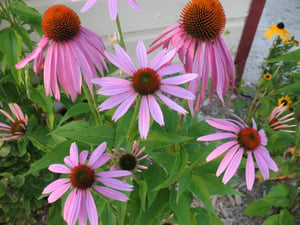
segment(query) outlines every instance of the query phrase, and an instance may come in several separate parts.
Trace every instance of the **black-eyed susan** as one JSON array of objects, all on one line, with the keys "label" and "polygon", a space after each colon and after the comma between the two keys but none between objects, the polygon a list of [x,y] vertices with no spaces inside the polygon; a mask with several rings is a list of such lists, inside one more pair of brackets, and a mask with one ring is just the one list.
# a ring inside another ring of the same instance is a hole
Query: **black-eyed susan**
[{"label": "black-eyed susan", "polygon": [[281,22],[277,24],[274,24],[270,26],[266,29],[263,31],[265,35],[266,38],[270,40],[271,39],[274,34],[276,39],[278,35],[280,37],[283,43],[286,43],[289,39],[291,36],[291,35],[285,27],[284,23]]},{"label": "black-eyed susan", "polygon": [[287,95],[285,96],[283,96],[278,99],[278,106],[282,106],[280,105],[287,106],[288,107],[292,102],[289,96]]},{"label": "black-eyed susan", "polygon": [[267,80],[271,80],[272,78],[272,74],[267,73],[263,75],[264,79]]}]

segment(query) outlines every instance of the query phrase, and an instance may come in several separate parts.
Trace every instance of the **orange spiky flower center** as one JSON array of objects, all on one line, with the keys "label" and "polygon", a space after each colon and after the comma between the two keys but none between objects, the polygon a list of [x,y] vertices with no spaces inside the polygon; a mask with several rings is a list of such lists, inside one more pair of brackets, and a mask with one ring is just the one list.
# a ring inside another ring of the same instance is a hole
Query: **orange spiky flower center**
[{"label": "orange spiky flower center", "polygon": [[134,169],[136,167],[137,161],[135,156],[131,154],[127,154],[129,153],[122,155],[120,159],[119,160],[119,164],[121,169],[130,171]]},{"label": "orange spiky flower center", "polygon": [[14,122],[11,125],[10,129],[10,133],[13,135],[17,135],[21,133],[24,133],[25,129],[26,131],[26,126],[24,122],[22,120],[18,120]]},{"label": "orange spiky flower center", "polygon": [[159,89],[160,85],[160,77],[157,73],[156,71],[151,68],[141,68],[135,72],[132,77],[133,86],[136,92],[140,93],[138,94],[145,95],[152,94]]},{"label": "orange spiky flower center", "polygon": [[259,134],[258,131],[252,128],[248,127],[246,127],[241,130],[238,135],[238,141],[241,146],[246,150],[250,150],[252,151],[256,149],[257,147],[261,145],[261,139]]},{"label": "orange spiky flower center", "polygon": [[61,42],[68,41],[72,39],[77,35],[80,30],[80,25],[81,23],[79,18],[77,14],[71,9],[63,5],[55,5],[51,7],[45,12],[45,13],[42,20],[42,31],[51,39],[57,42]]},{"label": "orange spiky flower center", "polygon": [[180,17],[180,21],[186,33],[191,37],[201,41],[212,40],[216,37],[223,32],[225,26],[226,20],[225,14],[222,6],[218,0],[193,0],[188,2],[182,11]]},{"label": "orange spiky flower center", "polygon": [[83,190],[91,187],[95,180],[95,176],[94,171],[92,168],[87,165],[83,164],[81,164],[79,165],[74,167],[71,172],[70,177],[71,182],[74,187]]}]

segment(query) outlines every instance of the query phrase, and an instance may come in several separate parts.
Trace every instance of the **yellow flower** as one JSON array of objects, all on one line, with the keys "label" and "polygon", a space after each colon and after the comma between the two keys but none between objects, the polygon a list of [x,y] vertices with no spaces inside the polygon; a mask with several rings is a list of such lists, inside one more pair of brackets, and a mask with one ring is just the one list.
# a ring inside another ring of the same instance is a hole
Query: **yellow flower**
[{"label": "yellow flower", "polygon": [[267,80],[271,80],[272,78],[272,74],[267,73],[263,75],[264,79]]},{"label": "yellow flower", "polygon": [[282,96],[282,97],[278,99],[278,105],[281,106],[279,105],[287,106],[288,107],[292,102],[288,95],[284,96]]},{"label": "yellow flower", "polygon": [[284,27],[284,23],[281,22],[281,23],[271,25],[271,26],[263,31],[265,33],[265,37],[270,40],[274,34],[276,39],[278,35],[281,38],[283,43],[286,43],[289,39],[291,36],[291,35]]}]

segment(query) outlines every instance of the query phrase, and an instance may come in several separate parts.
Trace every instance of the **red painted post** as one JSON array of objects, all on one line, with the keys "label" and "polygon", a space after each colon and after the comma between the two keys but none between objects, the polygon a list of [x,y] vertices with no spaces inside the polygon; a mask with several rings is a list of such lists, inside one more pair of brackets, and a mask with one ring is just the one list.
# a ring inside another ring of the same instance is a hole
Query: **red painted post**
[{"label": "red painted post", "polygon": [[236,56],[234,61],[236,69],[236,76],[235,83],[236,81],[236,86],[239,86],[240,82],[241,82],[243,73],[247,58],[249,54],[250,50],[256,31],[263,10],[265,5],[266,0],[252,0],[247,18],[244,26],[242,35],[239,44]]}]

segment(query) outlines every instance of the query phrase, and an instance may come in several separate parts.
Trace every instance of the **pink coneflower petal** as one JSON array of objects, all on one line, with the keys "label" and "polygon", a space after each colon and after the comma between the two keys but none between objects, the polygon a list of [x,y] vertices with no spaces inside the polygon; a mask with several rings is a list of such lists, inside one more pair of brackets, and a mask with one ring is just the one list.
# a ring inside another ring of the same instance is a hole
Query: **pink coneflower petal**
[{"label": "pink coneflower petal", "polygon": [[120,177],[127,176],[131,175],[131,172],[126,170],[117,170],[113,171],[105,171],[96,173],[97,176],[106,177]]},{"label": "pink coneflower petal", "polygon": [[268,179],[269,177],[269,173],[268,166],[265,161],[263,157],[261,156],[260,152],[256,150],[257,151],[254,151],[255,158],[259,169],[264,179]]},{"label": "pink coneflower petal", "polygon": [[126,52],[124,51],[120,45],[116,44],[117,45],[114,45],[115,50],[119,60],[120,63],[121,61],[121,66],[124,66],[125,70],[123,71],[127,71],[127,72],[129,75],[134,73],[137,70],[133,62]]},{"label": "pink coneflower petal", "polygon": [[89,154],[90,153],[86,150],[84,150],[80,153],[79,158],[79,160],[80,164],[84,164],[84,163],[86,160]]},{"label": "pink coneflower petal", "polygon": [[261,156],[263,157],[269,168],[276,172],[277,170],[278,172],[278,167],[276,163],[274,161],[270,156],[269,152],[264,146],[260,146],[257,150],[258,150]]},{"label": "pink coneflower petal", "polygon": [[108,87],[104,87],[97,91],[97,94],[99,94],[107,96],[117,95],[132,91],[132,87],[130,86],[112,86]]},{"label": "pink coneflower petal", "polygon": [[63,214],[63,217],[65,221],[69,221],[68,218],[69,218],[70,210],[72,206],[73,202],[74,197],[75,198],[77,190],[75,189],[73,189],[68,196],[66,200]]},{"label": "pink coneflower petal", "polygon": [[46,194],[50,193],[54,191],[59,187],[67,183],[68,182],[70,182],[70,179],[68,178],[63,178],[56,180],[51,183],[47,186],[45,187],[42,193],[42,194]]},{"label": "pink coneflower petal", "polygon": [[70,207],[68,211],[68,217],[66,219],[67,223],[71,225],[75,225],[76,221],[78,218],[80,212],[82,201],[84,197],[83,194],[85,194],[81,191],[76,191],[78,192],[74,194],[76,195],[72,198],[72,202],[70,202]]},{"label": "pink coneflower petal", "polygon": [[164,124],[164,119],[162,111],[159,105],[155,99],[152,95],[148,95],[148,101],[150,112],[153,118],[159,125],[163,126]]},{"label": "pink coneflower petal", "polygon": [[117,15],[118,11],[118,9],[117,0],[110,0],[108,1],[109,7],[109,11],[110,17],[113,19],[111,20],[116,20]]},{"label": "pink coneflower petal", "polygon": [[147,54],[146,49],[142,41],[139,41],[136,48],[136,53],[138,62],[140,67],[142,68],[146,68],[147,66]]},{"label": "pink coneflower petal", "polygon": [[139,6],[136,1],[137,0],[126,0],[126,1],[135,11],[140,12],[141,12],[141,10]]},{"label": "pink coneflower petal", "polygon": [[238,144],[237,141],[231,141],[227,142],[218,146],[216,149],[207,156],[206,161],[208,162],[216,158],[232,147],[237,144]]},{"label": "pink coneflower petal", "polygon": [[70,188],[72,184],[71,183],[68,183],[64,184],[60,186],[51,193],[48,198],[48,203],[52,203],[56,201],[58,199]]},{"label": "pink coneflower petal", "polygon": [[90,157],[88,164],[88,165],[92,167],[97,160],[102,156],[106,148],[106,142],[104,142],[101,144],[95,149]]},{"label": "pink coneflower petal", "polygon": [[164,103],[170,108],[176,111],[177,111],[182,114],[186,114],[188,112],[185,109],[173,101],[169,98],[162,94],[158,92],[154,93],[159,97],[162,102]]},{"label": "pink coneflower petal", "polygon": [[[8,113],[1,109],[0,108],[0,112],[6,116],[11,122],[15,122],[15,121]],[[9,125],[9,127],[10,127],[10,126]]]},{"label": "pink coneflower petal", "polygon": [[94,4],[98,1],[96,0],[88,0],[85,4],[80,11],[81,12],[83,13],[87,11],[94,6]]},{"label": "pink coneflower petal", "polygon": [[122,103],[115,112],[112,118],[112,120],[116,121],[117,120],[125,114],[131,106],[137,97],[138,95],[139,94],[135,93],[133,94],[123,101]]},{"label": "pink coneflower petal", "polygon": [[267,137],[264,130],[262,128],[260,131],[259,129],[259,133],[261,140],[261,144],[263,145],[267,145]]},{"label": "pink coneflower petal", "polygon": [[132,90],[133,91],[130,91],[123,93],[119,95],[115,95],[111,97],[106,100],[101,104],[100,104],[98,108],[100,112],[101,111],[107,110],[113,108],[123,102],[127,99],[132,96],[132,98],[134,93],[136,93]]},{"label": "pink coneflower petal", "polygon": [[93,225],[98,225],[98,215],[96,206],[93,198],[89,189],[88,191],[87,189],[86,194],[86,202],[85,202],[88,216],[90,224]]},{"label": "pink coneflower petal", "polygon": [[105,153],[93,164],[92,169],[96,169],[96,168],[100,167],[106,163],[110,160],[110,155],[109,153]]},{"label": "pink coneflower petal", "polygon": [[251,150],[250,152],[249,150],[247,153],[246,171],[246,179],[247,189],[251,191],[255,180],[255,168],[253,159],[252,154]]},{"label": "pink coneflower petal", "polygon": [[120,201],[127,201],[129,198],[124,194],[120,192],[113,190],[109,188],[104,187],[95,185],[93,185],[93,188],[96,190],[101,194],[109,198],[114,199]]},{"label": "pink coneflower petal", "polygon": [[[161,76],[172,74],[178,73],[182,71],[184,70],[182,69],[184,69],[182,65],[178,64],[171,64],[173,65],[168,65],[158,70],[158,74]],[[172,78],[176,79],[177,78],[178,80],[178,76]],[[166,81],[167,79],[165,79],[161,81]],[[185,75],[188,77],[188,74]],[[182,76],[184,76],[183,74]],[[171,78],[167,78],[169,79]],[[167,84],[166,82],[165,84]],[[172,84],[174,84],[173,82]]]},{"label": "pink coneflower petal", "polygon": [[241,149],[237,151],[234,157],[234,160],[231,160],[230,164],[228,166],[228,168],[227,168],[223,178],[223,183],[226,184],[232,177],[236,172],[241,161],[243,154],[244,150],[242,149]]},{"label": "pink coneflower petal", "polygon": [[73,165],[77,166],[78,164],[78,148],[76,143],[72,143],[70,149],[70,159],[73,163]]},{"label": "pink coneflower petal", "polygon": [[53,164],[48,167],[48,168],[51,172],[63,174],[67,174],[71,173],[71,170],[69,168],[62,164]]},{"label": "pink coneflower petal", "polygon": [[226,131],[230,131],[234,133],[238,133],[240,130],[235,124],[228,122],[225,121],[221,119],[209,119],[205,121],[207,122],[207,123],[212,126],[218,129],[224,130]]},{"label": "pink coneflower petal", "polygon": [[[188,82],[192,80],[193,80],[199,76],[196,74],[188,73],[190,74],[179,75],[179,76],[164,79],[160,82],[163,84],[172,85],[180,85]],[[163,68],[165,68],[164,66]]]},{"label": "pink coneflower petal", "polygon": [[192,100],[195,98],[194,94],[193,94],[187,90],[183,88],[176,86],[166,85],[162,85],[161,84],[160,89],[163,91],[174,96],[181,98]]},{"label": "pink coneflower petal", "polygon": [[104,77],[100,79],[98,78],[97,78],[93,80],[94,83],[100,85],[98,86],[106,87],[110,87],[112,85],[123,87],[124,86],[130,86],[131,84],[131,82],[130,81],[115,77]]},{"label": "pink coneflower petal", "polygon": [[207,135],[197,138],[198,141],[211,141],[224,139],[231,138],[236,138],[237,136],[236,134],[230,133],[214,133],[216,134],[211,134]]},{"label": "pink coneflower petal", "polygon": [[133,186],[125,183],[119,180],[118,180],[111,178],[105,178],[101,177],[103,178],[96,178],[96,180],[111,188],[123,191],[132,191]]},{"label": "pink coneflower petal", "polygon": [[240,147],[241,146],[237,145],[233,147],[232,147],[225,156],[221,162],[216,173],[216,176],[219,177],[225,170],[229,164],[235,154]]},{"label": "pink coneflower petal", "polygon": [[150,117],[148,104],[147,100],[147,96],[143,96],[141,100],[139,115],[139,119],[138,121],[139,127],[139,131],[142,139],[143,137],[145,140],[147,136],[149,131],[150,125]]}]

